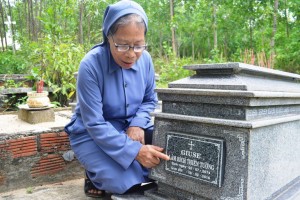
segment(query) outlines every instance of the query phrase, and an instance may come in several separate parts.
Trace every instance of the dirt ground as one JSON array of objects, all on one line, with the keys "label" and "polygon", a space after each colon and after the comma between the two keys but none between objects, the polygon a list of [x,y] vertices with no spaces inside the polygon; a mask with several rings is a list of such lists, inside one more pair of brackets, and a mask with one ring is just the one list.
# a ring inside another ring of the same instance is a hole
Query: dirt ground
[{"label": "dirt ground", "polygon": [[[58,183],[50,184],[46,184],[41,186],[25,188],[23,189],[15,190],[3,193],[0,193],[0,200],[72,200],[92,200],[97,198],[92,198],[85,196],[83,189],[84,178],[80,178],[82,179],[77,179]],[[112,195],[112,196],[108,194],[103,200],[150,200],[150,198],[143,195],[138,194],[118,195]]]},{"label": "dirt ground", "polygon": [[58,200],[66,200],[70,199],[83,200],[90,200],[93,198],[86,197],[83,191],[83,179],[76,179],[74,180],[52,184],[49,184],[36,187],[31,187],[12,191],[4,193],[0,193],[0,199],[3,200]]}]

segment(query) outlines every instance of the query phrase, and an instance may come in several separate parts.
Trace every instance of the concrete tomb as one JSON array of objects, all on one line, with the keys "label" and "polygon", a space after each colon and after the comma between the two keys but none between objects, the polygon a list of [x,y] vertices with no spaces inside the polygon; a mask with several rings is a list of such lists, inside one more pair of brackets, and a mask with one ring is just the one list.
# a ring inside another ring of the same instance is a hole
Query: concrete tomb
[{"label": "concrete tomb", "polygon": [[162,161],[159,166],[151,170],[150,178],[158,181],[158,190],[146,192],[146,196],[152,199],[160,200],[169,199],[206,199],[237,200],[288,199],[300,192],[300,80],[300,75],[239,63],[226,63],[222,64],[209,64],[188,66],[184,68],[197,72],[193,76],[170,83],[167,89],[157,89],[159,97],[162,101],[162,111],[154,113],[155,121],[155,127],[152,144],[164,147],[171,160],[166,162]]}]

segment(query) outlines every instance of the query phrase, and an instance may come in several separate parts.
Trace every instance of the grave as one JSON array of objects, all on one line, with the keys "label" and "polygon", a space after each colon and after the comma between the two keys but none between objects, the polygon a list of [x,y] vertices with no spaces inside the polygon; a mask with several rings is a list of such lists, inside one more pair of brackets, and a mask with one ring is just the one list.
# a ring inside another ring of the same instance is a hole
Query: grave
[{"label": "grave", "polygon": [[0,193],[23,188],[31,188],[49,183],[59,183],[63,181],[81,178],[84,176],[84,171],[80,164],[74,156],[70,146],[68,136],[64,131],[65,124],[69,123],[72,114],[70,108],[55,108],[54,111],[56,120],[52,122],[46,122],[34,124],[29,124],[18,118],[17,112],[1,113],[0,116]]},{"label": "grave", "polygon": [[155,128],[153,138],[153,144],[165,148],[166,153],[171,157],[170,161],[162,161],[158,167],[151,169],[150,178],[158,181],[158,190],[146,192],[146,196],[154,200],[175,199],[208,199],[235,200],[290,199],[300,191],[300,139],[299,135],[300,125],[300,75],[239,63],[225,63],[223,64],[211,64],[184,66],[188,70],[192,70],[196,72],[193,76],[169,83],[169,87],[164,89],[157,89],[159,98],[162,102],[162,111],[154,113],[155,121]]}]

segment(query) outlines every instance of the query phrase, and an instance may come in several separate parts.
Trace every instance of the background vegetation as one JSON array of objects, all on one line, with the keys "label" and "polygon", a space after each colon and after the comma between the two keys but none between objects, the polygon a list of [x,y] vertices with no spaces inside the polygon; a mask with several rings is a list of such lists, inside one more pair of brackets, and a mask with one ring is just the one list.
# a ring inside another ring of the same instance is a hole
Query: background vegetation
[{"label": "background vegetation", "polygon": [[[187,76],[191,72],[181,69],[184,65],[196,63],[229,62],[243,62],[282,70],[296,73],[300,73],[300,0],[294,0],[168,0],[136,0],[145,10],[149,18],[149,30],[147,36],[147,41],[156,67],[156,71],[160,76],[159,86],[165,86],[167,82]],[[75,81],[72,74],[78,69],[79,62],[87,51],[94,45],[101,42],[102,38],[101,30],[104,11],[108,4],[116,2],[116,0],[18,0],[12,1],[0,0],[0,37],[2,46],[0,56],[0,73],[28,73],[35,78],[43,78],[53,89],[58,101],[64,106],[75,90]],[[6,33],[8,28],[4,23],[9,15],[16,24],[12,26],[14,40],[21,44],[21,49],[17,51],[13,48],[5,48],[7,37]]]}]

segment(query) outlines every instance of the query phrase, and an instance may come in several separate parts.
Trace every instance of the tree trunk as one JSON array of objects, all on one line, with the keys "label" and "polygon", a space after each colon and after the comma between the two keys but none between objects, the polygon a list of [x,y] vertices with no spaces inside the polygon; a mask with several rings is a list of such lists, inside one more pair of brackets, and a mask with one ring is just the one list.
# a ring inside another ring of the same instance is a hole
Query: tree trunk
[{"label": "tree trunk", "polygon": [[217,13],[216,15],[217,10],[217,6],[213,0],[213,26],[214,42],[214,49],[217,49],[218,48],[218,44],[217,31]]},{"label": "tree trunk", "polygon": [[286,36],[289,37],[289,30],[288,15],[288,11],[287,0],[285,0],[285,10],[286,24]]},{"label": "tree trunk", "polygon": [[25,23],[24,27],[25,25],[24,30],[26,34],[27,31],[28,35],[28,38],[30,38],[29,35],[29,27],[28,18],[27,9],[27,5],[26,0],[23,1],[24,7],[24,15],[27,16],[23,18],[25,18],[24,25]]},{"label": "tree trunk", "polygon": [[[63,31],[64,34],[67,34],[67,25],[68,19],[67,14],[64,18]],[[67,0],[65,1],[65,5],[68,5],[69,3],[69,1]]]},{"label": "tree trunk", "polygon": [[[209,35],[207,38],[207,44],[208,48],[207,48],[209,52],[211,49],[211,45],[212,47],[211,43],[211,39]],[[204,55],[203,54],[203,56],[204,56]]]},{"label": "tree trunk", "polygon": [[172,40],[172,47],[174,55],[177,56],[176,38],[175,27],[173,26],[174,10],[174,0],[170,0],[170,10],[171,20],[171,24]]},{"label": "tree trunk", "polygon": [[191,38],[192,44],[192,59],[194,62],[195,56],[195,48],[194,37],[192,34]]},{"label": "tree trunk", "polygon": [[35,41],[38,41],[38,24],[37,22],[39,10],[39,5],[38,7],[39,3],[38,0],[35,0],[35,4],[34,11],[35,15],[34,13],[34,20],[35,30],[34,34],[35,38]]},{"label": "tree trunk", "polygon": [[34,12],[33,8],[33,4],[32,0],[30,0],[30,9],[31,15],[30,13],[31,19],[32,34],[32,40],[35,41],[36,41],[36,37],[35,24]]},{"label": "tree trunk", "polygon": [[17,6],[18,18],[18,19],[17,23],[20,31],[20,35],[24,36],[23,35],[23,31],[24,33],[23,26],[23,15],[21,18],[21,10],[20,6]]},{"label": "tree trunk", "polygon": [[[38,24],[38,37],[41,37],[41,29],[42,31],[41,22],[39,19]],[[43,0],[40,0],[39,15],[40,17],[42,15],[43,7]]]},{"label": "tree trunk", "polygon": [[271,50],[270,58],[269,67],[272,67],[272,69],[274,64],[275,50],[275,37],[277,30],[277,21],[278,5],[278,1],[280,0],[276,0],[274,1],[274,5],[273,22],[273,27],[272,36],[270,44]]},{"label": "tree trunk", "polygon": [[[4,11],[2,3],[2,1],[0,0],[0,5],[1,17],[2,21],[3,33],[4,37],[5,45],[3,45],[3,47],[4,51],[7,47],[7,43],[6,30],[5,24],[4,21],[5,23],[4,16]],[[2,36],[1,39],[2,41]]]},{"label": "tree trunk", "polygon": [[91,17],[90,13],[87,17],[88,20],[87,27],[88,25],[87,29],[88,33],[87,31],[88,42],[90,45],[91,41]]},{"label": "tree trunk", "polygon": [[15,43],[14,33],[14,29],[13,22],[12,24],[14,17],[13,19],[12,12],[10,4],[10,1],[8,1],[9,14],[11,19],[11,24],[7,25],[11,27],[11,32],[12,36],[11,34],[12,40],[12,46],[13,54],[17,53],[16,52]]},{"label": "tree trunk", "polygon": [[[4,42],[3,42],[3,33],[2,33],[2,26],[0,26],[0,38],[1,38],[2,51],[4,52]],[[1,1],[1,0],[0,0]],[[1,2],[0,3],[1,3]]]},{"label": "tree trunk", "polygon": [[31,39],[32,29],[31,18],[30,5],[30,1],[32,0],[27,0],[27,6],[26,4],[27,8],[26,11],[27,9],[27,21],[28,33],[28,37],[30,41]]},{"label": "tree trunk", "polygon": [[162,31],[160,28],[159,35],[160,33],[159,42],[159,48],[160,46],[159,51],[159,57],[162,58],[163,54],[162,56],[163,48],[163,36]]},{"label": "tree trunk", "polygon": [[[250,25],[249,29],[250,35],[250,49],[253,49],[253,30],[252,25]],[[252,23],[252,19],[250,19],[250,24],[253,24]]]},{"label": "tree trunk", "polygon": [[254,21],[252,16],[253,10],[253,4],[252,2],[254,1],[249,1],[250,17],[249,22],[250,26],[249,26],[250,42],[250,49],[253,49],[253,23]]},{"label": "tree trunk", "polygon": [[80,44],[83,44],[83,0],[81,0],[79,4],[79,27],[78,40]]}]

